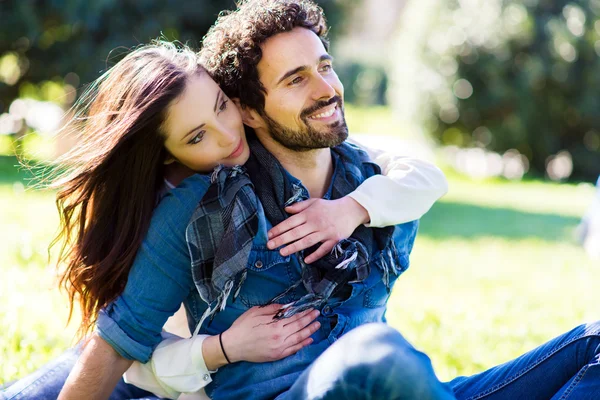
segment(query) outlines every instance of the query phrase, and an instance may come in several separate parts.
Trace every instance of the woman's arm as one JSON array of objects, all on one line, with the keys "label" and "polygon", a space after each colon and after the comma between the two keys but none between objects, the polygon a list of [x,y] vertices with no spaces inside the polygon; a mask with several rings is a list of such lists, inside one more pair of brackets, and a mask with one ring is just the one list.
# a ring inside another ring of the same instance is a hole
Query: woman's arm
[{"label": "woman's arm", "polygon": [[339,240],[349,237],[359,225],[364,224],[370,227],[381,227],[401,224],[421,218],[439,198],[447,192],[448,184],[443,172],[431,163],[414,158],[398,156],[379,150],[373,150],[349,139],[349,141],[367,152],[370,158],[380,166],[383,174],[373,176],[365,180],[357,189],[341,199],[332,200],[312,199],[297,203],[285,209],[288,213],[295,214],[270,230],[268,248],[273,249],[288,244],[280,250],[282,255],[287,255],[310,247],[317,243],[322,243],[318,249],[306,258],[305,262],[312,263],[330,251]]},{"label": "woman's arm", "polygon": [[[218,336],[199,335],[184,339],[167,333],[154,352],[150,361],[145,364],[135,362],[124,375],[126,381],[161,397],[175,399],[182,393],[195,393],[202,389],[212,381],[210,373],[228,363],[221,348]],[[222,334],[223,347],[232,363],[240,361],[260,362],[275,361],[290,355],[313,342],[310,336],[320,328],[319,322],[313,322],[320,312],[316,310],[309,310],[284,320],[273,321],[273,316],[281,309],[281,305],[273,304],[265,307],[253,307],[240,316],[227,331]]]},{"label": "woman's arm", "polygon": [[204,194],[209,182],[193,177],[163,199],[154,212],[151,223],[145,238],[137,253],[134,263],[129,273],[127,283],[122,294],[99,313],[93,340],[84,351],[61,393],[62,398],[108,398],[122,374],[131,364],[132,360],[147,362],[155,348],[162,339],[161,334],[162,328],[167,319],[178,310],[183,300],[194,288],[185,236],[185,228],[198,202]]},{"label": "woman's arm", "polygon": [[382,175],[373,176],[364,181],[356,190],[348,195],[358,202],[367,210],[370,220],[367,226],[374,227],[384,227],[408,222],[421,218],[433,205],[440,198],[448,192],[448,183],[442,171],[431,163],[415,158],[395,155],[382,150],[372,149],[353,141],[348,140],[368,153],[369,157],[381,167]]}]

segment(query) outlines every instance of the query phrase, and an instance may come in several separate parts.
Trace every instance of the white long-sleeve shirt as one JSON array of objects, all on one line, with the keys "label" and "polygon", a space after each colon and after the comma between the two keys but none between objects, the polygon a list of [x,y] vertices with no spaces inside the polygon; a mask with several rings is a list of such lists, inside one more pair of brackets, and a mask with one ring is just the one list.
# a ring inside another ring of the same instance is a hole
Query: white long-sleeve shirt
[{"label": "white long-sleeve shirt", "polygon": [[[373,161],[380,166],[383,174],[370,177],[349,195],[366,209],[370,218],[369,227],[382,227],[400,224],[421,218],[437,200],[447,193],[448,185],[444,174],[433,164],[419,159],[394,155],[381,150],[369,148],[351,139],[347,140],[365,150]],[[208,335],[196,335],[187,339],[171,334],[163,332],[163,340],[154,351],[151,359],[146,365],[135,361],[124,375],[126,381],[164,398],[176,399],[183,393],[187,393],[185,399],[208,399],[203,388],[212,381],[210,374],[202,355],[202,343]]]}]

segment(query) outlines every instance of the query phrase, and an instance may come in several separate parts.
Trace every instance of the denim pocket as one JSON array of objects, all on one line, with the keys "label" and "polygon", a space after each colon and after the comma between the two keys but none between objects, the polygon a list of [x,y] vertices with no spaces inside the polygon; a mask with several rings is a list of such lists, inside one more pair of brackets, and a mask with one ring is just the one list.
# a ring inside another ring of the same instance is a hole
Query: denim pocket
[{"label": "denim pocket", "polygon": [[376,308],[384,306],[389,298],[390,294],[384,283],[380,281],[374,286],[366,291],[364,295],[364,306],[368,308]]},{"label": "denim pocket", "polygon": [[[408,267],[408,254],[398,252],[395,246],[390,246],[376,256],[372,262],[370,277],[364,282],[367,288],[364,293],[363,302],[364,307],[369,308],[376,308],[385,306],[390,296],[392,287],[397,277],[403,273]],[[384,266],[389,269],[389,290],[383,280],[383,270]]]},{"label": "denim pocket", "polygon": [[[290,256],[281,256],[278,250],[273,251],[261,246],[254,246],[251,251],[248,259],[246,280],[242,286],[239,296],[240,301],[247,307],[259,306],[264,305],[276,296],[288,289],[295,281],[291,271],[290,260]],[[281,303],[292,301],[293,293],[291,293],[278,302]]]}]

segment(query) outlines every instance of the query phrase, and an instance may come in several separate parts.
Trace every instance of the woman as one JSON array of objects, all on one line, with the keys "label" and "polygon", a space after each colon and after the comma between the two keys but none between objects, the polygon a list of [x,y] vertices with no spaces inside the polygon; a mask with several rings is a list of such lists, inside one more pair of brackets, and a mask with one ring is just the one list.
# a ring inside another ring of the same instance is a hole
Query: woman
[{"label": "woman", "polygon": [[[201,181],[203,190],[194,193],[197,204],[210,184],[210,177],[195,172],[209,173],[218,165],[232,166],[246,163],[249,151],[239,112],[198,63],[195,52],[166,43],[158,43],[137,49],[104,74],[82,98],[80,111],[74,123],[81,133],[80,143],[60,163],[69,167],[56,183],[59,190],[57,197],[62,229],[57,241],[62,243],[60,262],[67,266],[61,282],[70,295],[71,307],[78,301],[82,311],[81,335],[89,333],[99,316],[115,302],[124,291],[130,274],[138,273],[132,267],[143,254],[154,253],[167,265],[172,253],[170,247],[186,246],[184,242],[165,238],[165,248],[149,248],[143,244],[171,228],[149,230],[153,214],[174,215],[180,212],[177,191],[190,190],[189,180]],[[195,353],[190,355],[211,370],[223,364],[223,347],[227,348],[230,359],[259,362],[284,358],[311,343],[311,335],[318,328],[317,311],[309,310],[265,327],[261,322],[270,321],[281,306],[276,304],[266,308],[252,307],[241,315],[222,336],[212,335],[196,343]],[[385,190],[396,190],[396,197],[406,199],[406,206],[388,210],[394,224],[419,218],[447,190],[443,175],[434,167],[411,159],[388,164],[398,175]],[[368,196],[359,188],[355,193],[334,201],[336,206],[319,211],[325,202],[315,201],[290,209],[290,213],[308,213],[312,218],[330,220],[335,228],[324,231],[324,242],[332,242],[331,247],[319,249],[324,253],[332,248],[336,235],[349,236],[357,226],[368,221],[381,223],[384,212],[373,205],[375,196]],[[39,398],[56,396],[74,362],[75,351],[48,373],[12,385],[5,394],[9,398],[17,395]],[[131,320],[141,337],[150,332],[149,342],[156,341],[160,327],[144,325],[145,321]],[[121,384],[114,394],[115,398],[145,397],[150,394]],[[160,287],[156,287],[156,313],[169,317],[177,308],[162,309]],[[194,314],[192,296],[198,295],[191,290],[185,303],[189,314]],[[95,334],[87,346],[97,346],[101,341]],[[164,188],[181,181],[182,185],[171,191]],[[273,340],[274,335],[291,339],[285,342]],[[44,380],[40,391],[28,391]],[[181,277],[181,290],[190,289]],[[344,218],[332,218],[331,209]],[[114,382],[106,382],[106,387],[114,387]],[[161,196],[168,200],[156,203]],[[110,379],[120,380],[120,374]]]}]

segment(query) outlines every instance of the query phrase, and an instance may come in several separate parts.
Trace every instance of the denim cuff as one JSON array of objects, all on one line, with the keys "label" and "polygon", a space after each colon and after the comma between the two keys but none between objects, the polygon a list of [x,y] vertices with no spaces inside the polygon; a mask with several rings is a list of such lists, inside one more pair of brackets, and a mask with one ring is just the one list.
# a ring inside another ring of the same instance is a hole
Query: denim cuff
[{"label": "denim cuff", "polygon": [[148,362],[154,349],[153,347],[140,344],[127,335],[115,321],[114,321],[103,308],[99,313],[96,325],[97,331],[101,338],[105,340],[109,344],[123,357],[130,360],[136,360],[142,363]]}]

